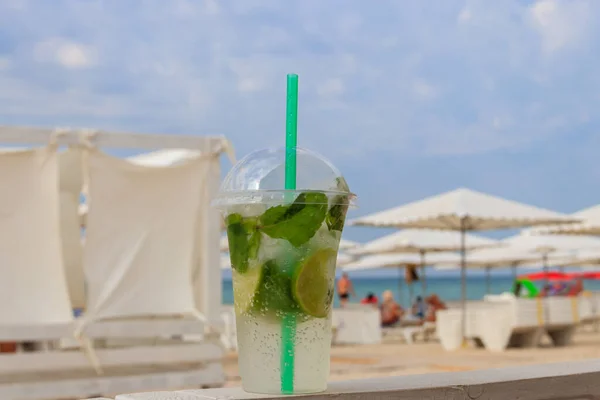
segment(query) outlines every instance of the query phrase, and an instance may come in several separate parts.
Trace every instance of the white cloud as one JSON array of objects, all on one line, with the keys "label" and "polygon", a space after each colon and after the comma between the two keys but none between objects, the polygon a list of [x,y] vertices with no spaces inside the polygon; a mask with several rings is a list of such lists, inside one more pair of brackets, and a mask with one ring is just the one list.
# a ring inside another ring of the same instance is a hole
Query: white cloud
[{"label": "white cloud", "polygon": [[57,61],[63,66],[67,68],[74,69],[85,68],[91,66],[93,63],[93,58],[90,50],[78,44],[70,43],[71,44],[66,44],[57,49],[56,56]]},{"label": "white cloud", "polygon": [[27,9],[29,5],[29,1],[27,0],[4,0],[7,7],[16,10],[23,10]]},{"label": "white cloud", "polygon": [[413,85],[413,91],[418,98],[426,100],[430,100],[435,98],[439,95],[439,90],[433,85],[425,81],[421,80],[417,80]]},{"label": "white cloud", "polygon": [[457,18],[457,21],[460,23],[465,23],[471,20],[473,16],[471,10],[468,8],[463,8],[460,12]]},{"label": "white cloud", "polygon": [[353,34],[356,30],[360,28],[362,24],[362,19],[359,15],[352,13],[344,13],[338,18],[336,18],[335,22],[340,35],[344,35]]},{"label": "white cloud", "polygon": [[219,14],[220,10],[217,0],[204,0],[204,11],[209,15],[215,15]]},{"label": "white cloud", "polygon": [[330,78],[325,81],[317,87],[317,92],[319,96],[326,98],[330,98],[339,96],[343,94],[345,88],[344,83],[341,79],[337,78]]},{"label": "white cloud", "polygon": [[9,70],[7,69],[11,68],[12,63],[9,57],[1,57],[0,55],[0,71],[5,70]]},{"label": "white cloud", "polygon": [[60,38],[52,38],[36,43],[33,49],[34,58],[39,62],[50,62],[55,63],[67,69],[77,69],[88,68],[94,65],[96,61],[96,57],[94,49],[88,46],[78,43]]},{"label": "white cloud", "polygon": [[260,90],[263,86],[262,82],[259,80],[251,78],[241,78],[238,82],[237,86],[239,91],[242,92],[248,93],[249,92],[255,92]]},{"label": "white cloud", "polygon": [[[532,5],[524,1],[450,0],[438,3],[435,14],[425,2],[382,0],[374,4],[358,0],[240,0],[231,2],[179,0],[173,2],[145,1],[136,6],[123,2],[57,0],[56,5],[43,3],[24,12],[0,5],[0,26],[10,28],[9,37],[15,38],[15,52],[7,55],[10,68],[0,68],[0,116],[7,118],[17,115],[31,121],[43,114],[45,123],[62,122],[75,116],[87,125],[106,124],[120,129],[169,131],[222,133],[230,136],[241,152],[257,147],[262,137],[267,142],[280,133],[285,117],[285,74],[296,71],[300,77],[300,100],[303,141],[332,156],[346,157],[357,152],[394,154],[479,153],[533,147],[550,137],[571,133],[577,126],[539,121],[568,121],[574,124],[594,124],[598,118],[593,108],[600,90],[600,78],[596,78],[599,60],[592,56],[600,13],[590,0],[540,1]],[[50,108],[30,99],[35,96],[57,103]],[[569,49],[568,57],[544,57]],[[245,131],[265,136],[249,138]]]},{"label": "white cloud", "polygon": [[530,7],[530,11],[535,29],[536,29],[541,37],[544,51],[548,53],[552,53],[576,44],[583,38],[589,20],[590,10],[588,1],[576,0],[563,1],[555,0],[539,0]]}]

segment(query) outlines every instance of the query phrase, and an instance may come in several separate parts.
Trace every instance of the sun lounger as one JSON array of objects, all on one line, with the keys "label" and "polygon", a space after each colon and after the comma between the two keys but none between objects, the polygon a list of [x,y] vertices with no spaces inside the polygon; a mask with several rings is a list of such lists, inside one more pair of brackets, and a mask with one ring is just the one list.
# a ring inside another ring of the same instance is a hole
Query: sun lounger
[{"label": "sun lounger", "polygon": [[[479,346],[484,347],[491,351],[503,351],[507,346],[510,338],[511,330],[511,311],[509,305],[500,303],[496,304],[487,304],[484,302],[469,302],[467,307],[465,335],[467,339],[471,339]],[[462,346],[462,309],[450,308],[452,309],[437,311],[436,316],[437,320],[436,325],[437,334],[444,349],[449,350],[456,350]]]},{"label": "sun lounger", "polygon": [[[2,270],[6,279],[1,294],[13,301],[3,301],[0,322],[0,342],[19,343],[15,352],[0,353],[0,399],[23,400],[94,397],[132,390],[141,391],[169,388],[221,386],[225,380],[222,365],[224,352],[216,332],[220,327],[217,322],[205,323],[206,316],[195,309],[194,299],[209,300],[205,289],[211,285],[193,286],[198,293],[192,293],[191,273],[187,260],[191,259],[190,244],[182,250],[182,240],[160,240],[161,230],[145,226],[145,221],[156,222],[156,218],[139,218],[139,207],[128,213],[122,209],[105,212],[104,218],[97,213],[119,188],[104,191],[98,186],[88,218],[88,234],[86,248],[95,247],[95,252],[84,257],[87,288],[86,320],[73,320],[66,281],[60,259],[61,235],[58,219],[53,210],[58,210],[58,185],[52,183],[51,176],[56,178],[55,153],[40,149],[32,165],[45,153],[52,162],[39,163],[43,168],[43,178],[18,179],[17,171],[7,163],[12,156],[0,160],[5,170],[10,170],[11,174],[4,174],[7,188],[13,181],[30,191],[19,195],[37,202],[13,201],[26,223],[4,227],[11,239],[4,242]],[[135,247],[110,232],[129,233],[136,222],[135,228],[142,232]],[[179,212],[177,221],[195,220],[191,211],[182,218],[182,208],[171,207]],[[155,263],[168,271],[159,280]],[[143,200],[146,207],[154,197],[148,191]],[[33,173],[33,167],[28,166],[21,175]],[[29,192],[38,188],[45,190],[44,195]],[[3,204],[3,212],[9,212],[11,204]],[[120,212],[128,218],[115,218],[115,212]],[[186,234],[185,240],[195,241],[192,234]],[[179,185],[185,188],[198,186],[188,183]],[[187,192],[180,197],[188,199],[194,197]],[[177,232],[178,224],[173,222],[171,231]],[[195,273],[205,280],[204,270]],[[105,172],[109,169],[96,165],[97,169]],[[32,189],[21,182],[33,182]],[[197,226],[188,226],[190,232],[195,232]],[[193,176],[192,182],[205,182]],[[94,184],[94,173],[87,175]],[[127,183],[122,182],[124,189],[131,189]],[[171,219],[161,226],[170,227]],[[136,187],[132,195],[141,195]],[[166,219],[171,214],[166,212],[161,217]],[[49,210],[41,208],[39,199]],[[13,198],[3,196],[5,203]],[[202,311],[208,311],[205,300]],[[125,204],[123,198],[115,204]],[[9,246],[13,241],[21,246]],[[218,158],[211,157],[218,166]],[[31,222],[37,224],[32,231]],[[161,242],[169,248],[162,249]]]},{"label": "sun lounger", "polygon": [[[538,345],[543,334],[548,334],[554,346],[564,346],[570,343],[576,327],[581,322],[580,313],[580,307],[581,297],[555,297],[531,299],[518,299],[511,295],[501,295],[499,296],[486,296],[484,302],[469,302],[466,317],[466,339],[472,339],[481,346],[493,351],[502,351],[508,347],[530,347]],[[462,311],[454,309],[438,312],[437,326],[438,334],[444,348],[448,350],[458,349],[462,344],[460,323]]]},{"label": "sun lounger", "polygon": [[396,338],[400,338],[405,342],[410,344],[415,342],[420,336],[425,343],[430,340],[431,337],[436,336],[436,324],[432,322],[423,322],[417,319],[404,319],[393,325],[382,328],[382,336],[389,339]]},{"label": "sun lounger", "polygon": [[[24,400],[66,398],[78,398],[116,393],[125,389],[147,390],[151,387],[159,388],[200,387],[219,387],[225,382],[222,366],[223,349],[215,335],[205,336],[203,323],[195,319],[161,318],[123,321],[109,321],[90,324],[86,330],[86,337],[93,345],[95,355],[102,368],[102,374],[97,374],[91,361],[78,343],[71,342],[75,324],[61,324],[41,326],[22,326],[4,327],[0,329],[0,341],[30,341],[36,343],[34,351],[0,354],[0,398]],[[185,338],[189,334],[195,335],[200,339],[193,341]]]}]

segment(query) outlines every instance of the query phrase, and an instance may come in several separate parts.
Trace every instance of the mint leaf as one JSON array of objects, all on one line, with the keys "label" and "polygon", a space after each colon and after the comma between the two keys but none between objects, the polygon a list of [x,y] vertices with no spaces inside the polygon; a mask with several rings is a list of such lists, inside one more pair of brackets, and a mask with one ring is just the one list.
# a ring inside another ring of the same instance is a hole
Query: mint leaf
[{"label": "mint leaf", "polygon": [[[345,220],[349,205],[349,199],[348,195],[338,195],[333,198],[332,205],[327,214],[326,221],[329,230],[342,231],[344,226]],[[341,176],[336,178],[337,190],[341,192],[350,192],[349,187],[344,177]]]},{"label": "mint leaf", "polygon": [[270,237],[284,239],[290,242],[293,246],[298,247],[305,243],[313,237],[323,222],[326,216],[328,199],[324,193],[318,192],[304,192],[299,195],[291,205],[284,205],[272,207],[266,210],[264,214],[260,217],[260,229]]},{"label": "mint leaf", "polygon": [[342,232],[344,226],[345,220],[349,205],[348,196],[344,195],[339,195],[334,197],[333,202],[332,200],[333,206],[329,210],[326,217],[326,222],[328,227],[330,231],[334,230]]},{"label": "mint leaf", "polygon": [[251,259],[256,259],[258,256],[258,254],[260,247],[262,236],[261,232],[259,231],[254,231],[251,235],[248,242],[248,258]]},{"label": "mint leaf", "polygon": [[236,213],[231,213],[233,214],[229,214],[226,218],[226,224],[228,225],[233,224],[240,223],[243,221],[243,217],[240,214]]},{"label": "mint leaf", "polygon": [[288,275],[282,272],[280,267],[275,260],[269,260],[262,266],[263,270],[263,280],[256,297],[255,309],[263,314],[266,310],[277,313],[277,311],[284,312],[291,312],[298,311],[299,307],[294,299],[292,292],[292,278]]},{"label": "mint leaf", "polygon": [[232,213],[226,219],[230,256],[232,266],[237,272],[242,273],[246,272],[249,266],[249,260],[257,258],[261,240],[261,234],[257,229],[258,221],[258,217],[249,217],[245,218],[237,213]]},{"label": "mint leaf", "polygon": [[245,230],[250,234],[255,231],[256,231],[258,224],[258,217],[245,217],[247,218],[242,218],[241,223]]},{"label": "mint leaf", "polygon": [[249,263],[249,246],[248,235],[243,225],[243,219],[241,215],[236,213],[233,213],[228,216],[226,220],[227,226],[227,233],[229,245],[230,257],[233,270],[234,268],[238,273],[243,273],[247,271]]}]

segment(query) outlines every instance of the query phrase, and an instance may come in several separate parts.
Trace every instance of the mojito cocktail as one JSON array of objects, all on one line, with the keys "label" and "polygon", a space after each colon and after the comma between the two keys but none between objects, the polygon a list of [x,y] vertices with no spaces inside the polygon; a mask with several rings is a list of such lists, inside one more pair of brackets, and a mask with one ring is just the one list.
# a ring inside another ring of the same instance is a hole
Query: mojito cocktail
[{"label": "mojito cocktail", "polygon": [[[229,197],[222,191],[222,198],[227,205],[222,207],[226,223],[232,269],[239,358],[239,369],[245,391],[281,394],[282,369],[288,361],[293,363],[294,393],[311,393],[325,390],[330,366],[329,358],[331,339],[331,310],[333,297],[337,252],[348,208],[353,198],[343,177],[334,169],[327,173],[325,181],[317,179],[317,186],[326,189],[272,190],[231,191]],[[286,349],[285,326],[291,322],[293,330],[293,348]],[[268,187],[269,176],[277,173],[275,169],[261,172],[263,185]],[[246,168],[237,168],[244,171],[244,176],[251,176]],[[327,169],[334,168],[326,162]],[[286,357],[288,351],[293,353]]]}]

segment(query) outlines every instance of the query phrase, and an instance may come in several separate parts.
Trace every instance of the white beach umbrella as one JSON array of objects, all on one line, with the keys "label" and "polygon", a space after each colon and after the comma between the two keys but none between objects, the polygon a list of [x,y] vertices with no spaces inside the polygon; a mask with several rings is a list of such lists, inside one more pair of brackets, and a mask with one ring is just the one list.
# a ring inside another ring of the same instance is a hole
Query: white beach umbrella
[{"label": "white beach umbrella", "polygon": [[504,199],[464,188],[455,190],[353,220],[349,223],[354,225],[365,226],[407,228],[423,228],[459,231],[461,235],[461,282],[462,286],[461,297],[463,313],[462,320],[462,336],[465,337],[466,321],[464,315],[466,308],[466,250],[467,246],[465,232],[472,231],[517,228],[536,225],[562,223],[577,222],[574,218],[552,211]]},{"label": "white beach umbrella", "polygon": [[539,235],[526,232],[525,232],[503,239],[501,242],[508,245],[531,250],[541,253],[549,253],[554,251],[567,250],[600,249],[600,238],[594,236],[584,235]]},{"label": "white beach umbrella", "polygon": [[592,236],[575,235],[559,235],[541,234],[537,235],[530,232],[526,232],[504,239],[502,242],[508,245],[528,251],[537,254],[538,258],[542,263],[544,271],[547,272],[550,254],[555,259],[562,257],[563,261],[569,253],[572,258],[577,258],[577,252],[585,250],[600,250],[600,238]]},{"label": "white beach umbrella", "polygon": [[359,242],[342,239],[341,238],[339,246],[339,250],[349,251],[350,250],[361,246],[361,244]]},{"label": "white beach umbrella", "polygon": [[531,233],[542,234],[558,234],[581,235],[600,235],[600,204],[579,211],[570,215],[573,217],[581,221],[580,223],[570,224],[562,224],[543,226],[531,229]]},{"label": "white beach umbrella", "polygon": [[[408,265],[418,264],[422,261],[420,255],[408,253],[391,253],[387,254],[368,255],[348,263],[343,268],[344,272],[353,271],[358,271],[382,268],[399,267],[405,267]],[[448,264],[457,264],[461,261],[458,253],[444,252],[442,253],[433,253],[425,256],[425,261],[426,265],[431,265],[439,263]]]},{"label": "white beach umbrella", "polygon": [[[444,252],[437,253],[420,254],[414,253],[391,253],[367,255],[350,262],[343,266],[344,272],[359,271],[384,268],[397,268],[399,272],[398,281],[398,285],[399,295],[401,296],[403,279],[402,272],[405,268],[415,265],[419,265],[423,268],[427,265],[434,265],[441,262],[445,264],[456,265],[460,263],[460,257],[458,253]],[[413,298],[412,285],[409,285],[409,305]],[[422,285],[423,296],[426,296],[426,286]],[[420,278],[424,283],[424,275]]]},{"label": "white beach umbrella", "polygon": [[[425,254],[432,252],[455,251],[461,250],[461,236],[459,232],[427,229],[404,229],[404,230],[378,238],[361,246],[348,251],[349,254],[360,255],[395,253],[418,253],[420,256],[414,264],[420,265],[421,269],[421,281],[423,294],[426,294],[425,263]],[[465,239],[467,248],[471,249],[494,246],[498,245],[499,241],[475,235],[465,235]],[[412,285],[409,285],[410,298],[411,302],[413,297]]]},{"label": "white beach umbrella", "polygon": [[[468,268],[485,268],[486,291],[489,295],[491,287],[490,273],[492,269],[499,268],[511,267],[513,280],[517,278],[517,267],[524,268],[537,268],[541,263],[541,256],[531,249],[504,244],[498,247],[475,250],[468,253],[466,259],[466,264]],[[436,265],[436,269],[444,270],[453,269],[457,269],[456,264],[442,261]],[[552,256],[552,262],[559,260],[562,262],[566,257],[571,257],[571,253],[557,253]]]},{"label": "white beach umbrella", "polygon": [[[459,232],[428,229],[406,229],[387,235],[365,243],[361,246],[348,251],[350,254],[359,255],[393,253],[413,253],[455,251],[461,250],[461,236]],[[477,235],[468,234],[465,236],[467,249],[498,246],[499,241],[492,239],[482,237]]]},{"label": "white beach umbrella", "polygon": [[561,266],[594,266],[594,268],[600,264],[600,249],[584,249],[577,252],[570,257],[565,257],[559,260],[552,260],[551,262],[556,265]]},{"label": "white beach umbrella", "polygon": [[339,252],[337,258],[337,266],[339,267],[343,267],[348,264],[352,262],[357,258],[344,252]]}]

